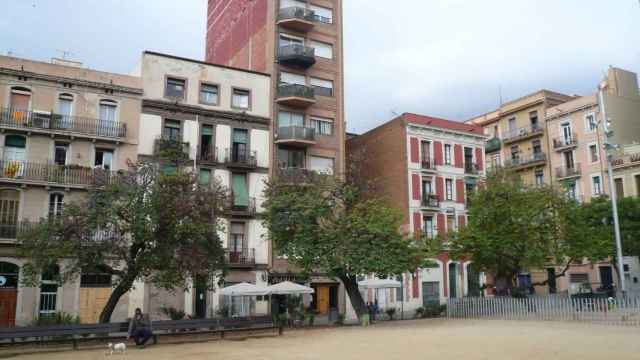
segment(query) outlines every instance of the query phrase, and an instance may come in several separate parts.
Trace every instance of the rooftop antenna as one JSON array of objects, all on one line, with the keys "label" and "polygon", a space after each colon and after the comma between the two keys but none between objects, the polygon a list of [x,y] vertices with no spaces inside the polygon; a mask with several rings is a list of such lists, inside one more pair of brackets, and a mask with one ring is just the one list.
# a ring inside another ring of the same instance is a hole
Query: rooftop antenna
[{"label": "rooftop antenna", "polygon": [[73,52],[66,50],[57,49],[55,50],[61,54],[61,59],[65,60],[69,60],[68,59],[69,56],[74,54]]}]

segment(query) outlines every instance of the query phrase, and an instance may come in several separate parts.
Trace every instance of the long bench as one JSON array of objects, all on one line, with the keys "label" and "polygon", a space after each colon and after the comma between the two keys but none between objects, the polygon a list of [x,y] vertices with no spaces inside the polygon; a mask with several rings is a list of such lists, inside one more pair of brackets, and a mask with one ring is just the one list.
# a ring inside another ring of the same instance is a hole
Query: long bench
[{"label": "long bench", "polygon": [[[51,326],[47,327],[26,327],[0,328],[0,346],[7,346],[21,344],[39,344],[72,342],[74,350],[78,348],[78,342],[92,340],[126,340],[129,323],[125,322],[119,323]],[[282,329],[275,325],[270,315],[257,317],[218,319],[168,320],[152,321],[153,335],[153,342],[158,343],[158,336],[169,336],[203,334],[219,334],[222,339],[228,333],[235,333],[252,331],[277,330],[278,334],[282,334]]]}]

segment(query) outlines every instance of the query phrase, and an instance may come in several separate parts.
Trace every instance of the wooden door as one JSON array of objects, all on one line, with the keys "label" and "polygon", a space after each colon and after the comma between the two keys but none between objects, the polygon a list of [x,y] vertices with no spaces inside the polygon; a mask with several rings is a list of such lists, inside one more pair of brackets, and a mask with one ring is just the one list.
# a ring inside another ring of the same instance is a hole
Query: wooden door
[{"label": "wooden door", "polygon": [[89,324],[98,323],[99,317],[107,302],[111,293],[111,288],[92,288],[89,287],[85,288],[80,288],[80,307],[79,311],[81,324]]},{"label": "wooden door", "polygon": [[11,327],[15,326],[15,318],[17,299],[17,289],[2,289],[0,292],[0,327]]},{"label": "wooden door", "polygon": [[330,295],[329,297],[330,290],[329,286],[325,285],[321,285],[316,288],[317,294],[317,310],[320,315],[324,315],[328,313],[330,300]]}]

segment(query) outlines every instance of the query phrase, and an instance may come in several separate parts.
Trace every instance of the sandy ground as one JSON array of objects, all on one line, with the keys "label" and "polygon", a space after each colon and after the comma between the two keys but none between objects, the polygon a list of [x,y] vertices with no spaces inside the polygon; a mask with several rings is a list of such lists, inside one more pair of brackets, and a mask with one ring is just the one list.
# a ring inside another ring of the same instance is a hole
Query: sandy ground
[{"label": "sandy ground", "polygon": [[108,358],[102,350],[31,354],[14,357],[18,359],[75,360],[133,359],[166,360],[172,359],[187,360],[213,359],[236,360],[248,360],[365,359],[369,360],[388,359],[488,359],[495,360],[510,359],[577,359],[581,360],[598,359],[640,359],[640,329],[574,323],[454,320],[420,320],[382,323],[367,328],[353,327],[290,331],[281,337],[251,338],[241,341],[214,341],[202,343],[156,345],[141,349],[129,349],[127,356],[114,355]]}]

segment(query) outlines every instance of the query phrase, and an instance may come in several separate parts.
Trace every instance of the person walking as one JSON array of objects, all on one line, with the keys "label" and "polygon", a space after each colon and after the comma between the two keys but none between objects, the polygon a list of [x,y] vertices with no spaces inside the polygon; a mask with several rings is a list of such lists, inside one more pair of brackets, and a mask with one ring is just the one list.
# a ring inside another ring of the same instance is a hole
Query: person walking
[{"label": "person walking", "polygon": [[145,344],[153,335],[152,330],[152,326],[151,321],[148,314],[143,314],[140,308],[136,308],[134,315],[131,319],[129,325],[127,340],[132,336],[136,345],[144,348]]}]

